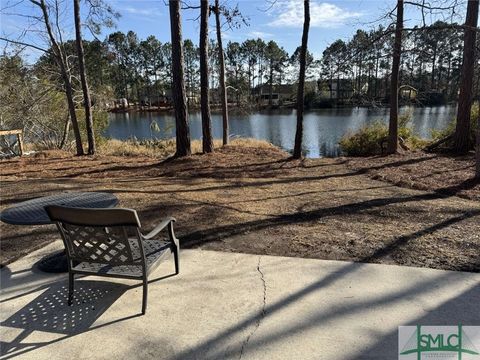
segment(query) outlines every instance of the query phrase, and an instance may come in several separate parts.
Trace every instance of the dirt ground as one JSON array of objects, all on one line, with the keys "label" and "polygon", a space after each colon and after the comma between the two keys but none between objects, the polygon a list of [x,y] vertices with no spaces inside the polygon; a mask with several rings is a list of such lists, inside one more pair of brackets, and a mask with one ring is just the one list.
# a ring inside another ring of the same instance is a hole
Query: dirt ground
[{"label": "dirt ground", "polygon": [[[20,201],[64,191],[104,191],[114,193],[120,200],[120,206],[138,209],[145,230],[149,230],[162,216],[171,215],[177,218],[176,231],[183,247],[196,247],[226,251],[393,264],[480,272],[480,184],[468,180],[470,159],[439,158],[432,155],[397,155],[385,158],[351,159],[312,159],[293,161],[282,151],[272,146],[256,147],[230,146],[208,155],[194,155],[188,158],[163,160],[142,156],[125,157],[103,156],[81,158],[58,152],[0,161],[1,175],[1,210]],[[52,226],[16,226],[1,224],[1,262],[5,264],[59,237]],[[397,186],[392,183],[418,188],[429,189],[434,191],[416,190]]]},{"label": "dirt ground", "polygon": [[443,154],[427,153],[419,151],[387,156],[379,156],[367,158],[351,158],[348,163],[350,168],[364,172],[375,179],[388,181],[396,185],[423,190],[432,190],[449,195],[453,195],[474,200],[480,201],[480,186],[479,181],[474,179],[475,167],[475,160],[473,152],[464,156],[450,156]]}]

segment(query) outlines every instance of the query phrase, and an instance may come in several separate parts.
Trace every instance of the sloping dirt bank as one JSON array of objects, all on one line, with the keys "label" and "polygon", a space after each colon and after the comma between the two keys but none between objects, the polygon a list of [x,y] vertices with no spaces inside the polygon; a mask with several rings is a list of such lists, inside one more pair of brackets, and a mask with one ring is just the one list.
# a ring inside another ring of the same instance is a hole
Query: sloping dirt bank
[{"label": "sloping dirt bank", "polygon": [[[177,218],[176,231],[183,247],[196,247],[226,251],[394,264],[480,272],[480,187],[477,183],[455,192],[454,176],[449,176],[449,181],[441,185],[439,181],[427,191],[404,188],[371,177],[383,178],[385,173],[409,172],[417,177],[417,171],[403,167],[415,163],[427,164],[430,160],[407,159],[406,164],[395,157],[379,159],[310,159],[293,162],[286,153],[272,146],[250,147],[232,145],[207,155],[194,155],[188,158],[162,160],[144,156],[118,157],[113,156],[77,157],[57,152],[31,157],[1,161],[1,209],[21,201],[62,191],[108,191],[116,194],[120,200],[120,206],[138,209],[144,227],[148,230],[163,216],[172,215]],[[1,262],[5,264],[58,237],[53,226],[26,227],[1,224]],[[375,165],[384,173],[373,173]],[[443,167],[451,166],[442,160]],[[469,199],[457,197],[456,193]],[[460,168],[463,164],[453,163]]]}]

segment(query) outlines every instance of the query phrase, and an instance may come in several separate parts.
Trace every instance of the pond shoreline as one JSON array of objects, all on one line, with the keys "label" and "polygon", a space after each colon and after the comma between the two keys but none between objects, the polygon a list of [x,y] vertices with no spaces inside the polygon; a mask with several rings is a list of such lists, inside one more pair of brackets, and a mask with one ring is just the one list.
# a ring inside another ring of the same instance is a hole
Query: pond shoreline
[{"label": "pond shoreline", "polygon": [[[173,112],[174,110],[173,106],[167,107],[159,107],[155,106],[149,107],[133,106],[125,109],[121,108],[112,108],[107,110],[108,113],[156,113],[160,114]],[[259,107],[237,106],[229,104],[228,109],[230,113],[243,113],[248,112],[252,113],[273,110],[271,111],[280,110],[296,110],[296,106],[272,106],[274,107],[265,106]],[[350,105],[311,107],[305,108],[306,111],[312,111],[330,109],[355,109],[359,108],[372,109],[378,109],[376,108],[386,109],[390,108],[388,103],[377,103],[368,105],[366,104]],[[457,102],[448,102],[448,103],[436,105],[430,105],[418,103],[405,104],[401,104],[400,108],[408,107],[417,108],[428,108],[448,106],[457,106]],[[221,112],[221,105],[210,105],[210,110],[213,112]],[[188,108],[188,112],[198,112],[202,109],[198,106],[193,106]]]},{"label": "pond shoreline", "polygon": [[[306,110],[304,114],[304,131],[303,152],[309,157],[337,157],[341,155],[338,144],[342,137],[376,121],[388,122],[389,108],[371,108],[357,107],[355,108],[345,108]],[[267,141],[287,151],[291,151],[293,147],[296,124],[296,111],[292,109],[277,109],[252,112],[246,111],[231,111],[229,115],[230,125],[230,133],[233,137],[254,138]],[[152,112],[142,111],[123,113],[109,113],[109,125],[103,135],[109,138],[123,140],[131,139],[146,140],[155,138],[162,139],[175,138],[175,120],[173,111]],[[443,129],[452,121],[456,110],[456,106],[444,106],[435,108],[401,107],[401,113],[412,112],[412,118],[411,125],[416,135],[422,138],[431,138],[430,129]],[[201,124],[201,114],[196,111],[189,111],[191,139],[201,139],[202,135]],[[214,138],[222,138],[222,120],[221,113],[214,110],[212,114],[212,129]]]}]

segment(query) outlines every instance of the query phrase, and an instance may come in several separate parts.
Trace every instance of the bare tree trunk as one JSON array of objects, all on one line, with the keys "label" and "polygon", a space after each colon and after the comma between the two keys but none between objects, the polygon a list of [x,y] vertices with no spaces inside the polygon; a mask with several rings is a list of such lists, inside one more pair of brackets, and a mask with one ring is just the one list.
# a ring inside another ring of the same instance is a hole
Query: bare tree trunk
[{"label": "bare tree trunk", "polygon": [[398,144],[398,98],[399,76],[399,71],[401,55],[403,22],[403,13],[404,7],[403,0],[397,0],[397,16],[395,32],[395,37],[393,51],[392,68],[390,92],[390,108],[389,131],[387,152],[391,154],[397,152]]},{"label": "bare tree trunk", "polygon": [[385,81],[383,87],[384,85],[384,91],[385,99],[390,96],[389,91],[389,77],[388,70],[387,70],[390,66],[390,59],[388,56],[386,60],[387,62],[385,70]]},{"label": "bare tree trunk", "polygon": [[436,67],[435,69],[436,64],[437,46],[436,41],[433,46],[434,46],[433,49],[432,68],[431,77],[431,88],[432,90],[435,89],[435,73]]},{"label": "bare tree trunk", "polygon": [[184,62],[182,36],[180,8],[180,1],[176,0],[169,0],[169,5],[171,32],[172,52],[172,84],[173,96],[176,124],[176,157],[187,156],[191,154],[190,133],[188,123],[188,116],[186,104],[186,100],[184,76]]},{"label": "bare tree trunk", "polygon": [[338,105],[338,100],[339,100],[341,95],[340,88],[340,71],[337,66],[337,88],[336,95],[337,103]]},{"label": "bare tree trunk", "polygon": [[471,109],[473,98],[473,84],[475,57],[476,27],[477,27],[479,8],[479,0],[470,0],[468,2],[464,33],[463,61],[461,75],[461,80],[457,116],[456,129],[454,135],[454,151],[458,154],[463,154],[469,151],[471,145],[470,140]]},{"label": "bare tree trunk", "polygon": [[74,14],[76,37],[76,42],[80,76],[83,94],[84,102],[86,129],[88,145],[88,154],[91,155],[95,154],[96,149],[95,142],[93,124],[93,119],[89,89],[87,81],[85,65],[85,61],[81,30],[80,7],[80,0],[74,0]]},{"label": "bare tree trunk", "polygon": [[304,19],[301,50],[300,55],[300,68],[298,85],[297,92],[297,123],[293,158],[300,159],[302,155],[303,122],[304,102],[305,79],[306,69],[306,58],[308,42],[308,37],[310,21],[310,17],[309,0],[304,0]]},{"label": "bare tree trunk", "polygon": [[63,132],[62,139],[59,146],[59,149],[63,149],[67,143],[70,126],[70,118],[69,114],[67,114]]},{"label": "bare tree trunk", "polygon": [[479,178],[480,178],[480,115],[479,115],[477,120],[476,139],[476,177]]},{"label": "bare tree trunk", "polygon": [[219,82],[221,93],[222,114],[223,124],[223,145],[227,145],[229,142],[229,132],[228,109],[228,104],[226,87],[225,74],[225,60],[223,48],[221,32],[220,13],[219,0],[215,0],[215,10],[216,28],[218,48],[219,63],[220,73]]},{"label": "bare tree trunk", "polygon": [[375,100],[377,99],[378,95],[378,79],[379,61],[380,57],[378,51],[376,55],[375,72],[375,77],[374,92],[374,96]]},{"label": "bare tree trunk", "polygon": [[75,106],[73,98],[73,91],[66,57],[55,38],[51,26],[47,7],[45,0],[41,0],[38,2],[35,0],[31,0],[32,3],[40,7],[42,11],[45,25],[50,41],[51,41],[55,59],[60,69],[62,78],[64,82],[66,97],[69,111],[74,133],[76,145],[76,154],[79,156],[84,155],[83,147],[79,128],[75,111]]},{"label": "bare tree trunk", "polygon": [[203,134],[202,144],[203,152],[208,153],[213,152],[213,144],[211,124],[211,118],[209,100],[209,80],[208,57],[208,30],[209,6],[209,0],[201,0],[200,36],[199,44],[200,48],[200,64],[201,98],[202,128],[202,136]]},{"label": "bare tree trunk", "polygon": [[270,108],[272,107],[273,103],[272,99],[273,95],[273,62],[270,62],[270,73],[269,90],[269,101],[268,103]]},{"label": "bare tree trunk", "polygon": [[[446,78],[447,88],[451,88],[451,58],[450,56],[448,60],[447,73]],[[451,91],[448,91],[447,89],[447,95],[449,96],[451,95]],[[450,50],[451,52],[451,49]]]},{"label": "bare tree trunk", "polygon": [[62,71],[62,77],[64,81],[65,85],[66,96],[71,120],[76,144],[76,154],[81,157],[84,153],[82,141],[75,110],[75,104],[73,98],[73,90],[70,78],[70,76],[64,66],[62,66],[63,70]]}]

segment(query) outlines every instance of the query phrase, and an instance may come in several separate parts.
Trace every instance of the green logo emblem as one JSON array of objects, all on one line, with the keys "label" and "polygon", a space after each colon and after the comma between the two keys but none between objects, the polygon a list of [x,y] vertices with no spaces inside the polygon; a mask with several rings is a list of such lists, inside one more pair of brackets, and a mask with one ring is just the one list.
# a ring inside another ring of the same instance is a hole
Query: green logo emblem
[{"label": "green logo emblem", "polygon": [[478,349],[480,338],[480,326],[469,326],[463,327],[462,325],[454,326],[403,326],[399,327],[399,360],[415,359],[419,360],[426,359],[456,359],[460,360],[475,359],[480,359],[480,352]]}]

